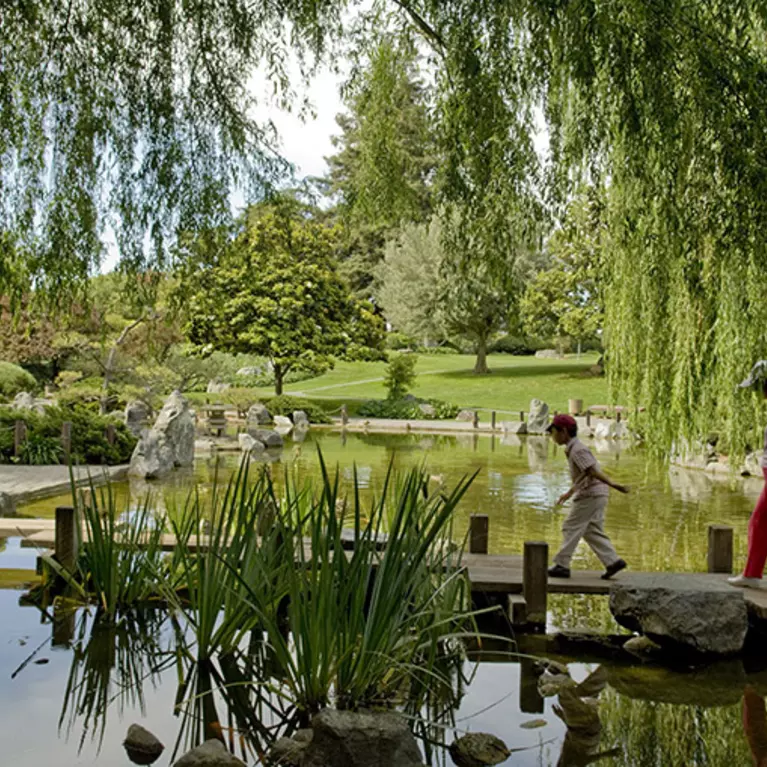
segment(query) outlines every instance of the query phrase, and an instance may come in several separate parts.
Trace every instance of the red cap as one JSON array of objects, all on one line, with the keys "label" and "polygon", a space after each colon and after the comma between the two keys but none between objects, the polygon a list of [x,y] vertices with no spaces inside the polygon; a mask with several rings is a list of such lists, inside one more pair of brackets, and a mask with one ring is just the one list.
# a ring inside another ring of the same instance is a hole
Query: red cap
[{"label": "red cap", "polygon": [[551,431],[552,428],[556,428],[563,431],[566,431],[573,428],[577,428],[577,422],[573,416],[566,414],[557,414],[553,419],[547,431]]}]

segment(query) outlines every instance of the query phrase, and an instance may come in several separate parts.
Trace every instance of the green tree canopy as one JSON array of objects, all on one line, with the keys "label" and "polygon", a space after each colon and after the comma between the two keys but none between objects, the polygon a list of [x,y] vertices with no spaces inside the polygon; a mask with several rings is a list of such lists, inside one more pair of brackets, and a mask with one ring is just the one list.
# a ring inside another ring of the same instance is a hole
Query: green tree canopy
[{"label": "green tree canopy", "polygon": [[574,199],[568,207],[563,225],[554,231],[548,239],[546,250],[549,261],[548,267],[538,272],[527,284],[520,305],[524,328],[530,335],[540,338],[557,338],[568,337],[578,342],[598,336],[603,328],[604,316],[603,312],[605,275],[603,253],[604,224],[602,217],[604,207],[597,190],[590,189]]},{"label": "green tree canopy", "polygon": [[183,281],[186,329],[191,342],[204,354],[215,350],[259,355],[269,359],[273,368],[276,394],[282,394],[284,376],[296,365],[319,368],[333,364],[333,357],[365,352],[380,346],[382,323],[366,306],[353,298],[347,285],[338,275],[334,259],[338,231],[305,217],[293,202],[280,201],[250,208],[244,229],[232,241],[225,238],[194,245],[203,258],[188,263],[189,272]]}]

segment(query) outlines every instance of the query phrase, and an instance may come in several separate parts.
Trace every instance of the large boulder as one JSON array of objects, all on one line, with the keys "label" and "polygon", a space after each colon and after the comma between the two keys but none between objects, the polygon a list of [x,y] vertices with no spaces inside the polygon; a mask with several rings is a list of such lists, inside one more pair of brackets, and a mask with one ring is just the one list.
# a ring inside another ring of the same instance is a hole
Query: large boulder
[{"label": "large boulder", "polygon": [[33,395],[28,392],[20,392],[15,397],[12,403],[12,408],[18,410],[30,410],[42,415],[46,407],[54,403],[50,400],[36,399]]},{"label": "large boulder", "polygon": [[249,409],[247,413],[247,421],[248,425],[267,425],[273,422],[272,416],[266,407],[261,403],[254,403]]},{"label": "large boulder", "polygon": [[456,421],[469,422],[474,422],[476,418],[476,411],[472,410],[465,409],[460,411],[456,417]]},{"label": "large boulder", "polygon": [[156,479],[172,471],[175,464],[175,452],[163,433],[158,432],[153,429],[145,429],[136,445],[130,461],[129,474],[132,476],[150,479]]},{"label": "large boulder", "polygon": [[222,382],[217,379],[214,379],[209,381],[206,389],[206,393],[213,394],[219,394],[223,393],[227,391],[231,388],[231,384],[224,382]]},{"label": "large boulder", "polygon": [[248,434],[265,445],[268,448],[280,448],[284,445],[283,438],[276,431],[263,429],[258,429],[248,428]]},{"label": "large boulder", "polygon": [[293,428],[293,422],[288,416],[280,415],[274,415],[274,424],[276,428],[280,428],[289,430]]},{"label": "large boulder", "polygon": [[315,716],[312,722],[313,737],[303,756],[302,767],[385,767],[421,767],[423,763],[418,746],[403,717],[392,712],[378,713],[339,711],[326,709]]},{"label": "large boulder", "polygon": [[265,447],[264,443],[258,440],[248,433],[240,433],[238,436],[238,441],[241,451],[247,454],[264,452]]},{"label": "large boulder", "polygon": [[190,466],[194,463],[195,431],[194,418],[185,399],[179,392],[175,390],[167,399],[153,427],[148,430],[144,430],[134,450],[129,471],[130,475],[148,478],[157,478],[170,471],[175,467]]},{"label": "large boulder", "polygon": [[610,609],[617,622],[628,629],[642,633],[664,648],[677,652],[693,651],[703,654],[727,655],[737,653],[742,650],[748,626],[747,608],[741,592],[720,581],[707,576],[694,575],[649,574],[629,576],[613,586],[610,596]]},{"label": "large boulder", "polygon": [[228,751],[222,742],[216,739],[212,739],[189,751],[174,763],[173,767],[245,767],[244,763]]},{"label": "large boulder", "polygon": [[309,417],[305,411],[301,410],[295,410],[292,415],[292,419],[294,426],[298,429],[305,428],[303,429],[308,429],[310,425]]},{"label": "large boulder", "polygon": [[436,418],[436,408],[432,404],[428,403],[420,403],[418,406],[419,410],[424,417],[429,418]]},{"label": "large boulder", "polygon": [[168,398],[159,414],[154,426],[153,430],[164,434],[168,443],[173,447],[175,466],[190,466],[194,463],[195,421],[187,401],[178,391],[174,391]]},{"label": "large boulder", "polygon": [[545,433],[549,425],[549,406],[541,400],[534,398],[530,403],[527,424],[527,432],[531,434],[541,434]]},{"label": "large boulder", "polygon": [[154,763],[160,756],[164,750],[164,746],[156,736],[140,725],[134,724],[129,727],[125,740],[123,744],[129,759],[135,764],[142,765],[149,765]]},{"label": "large boulder", "polygon": [[144,401],[136,400],[128,403],[125,408],[124,415],[125,424],[134,436],[139,436],[143,430],[145,428],[151,412],[149,407]]}]

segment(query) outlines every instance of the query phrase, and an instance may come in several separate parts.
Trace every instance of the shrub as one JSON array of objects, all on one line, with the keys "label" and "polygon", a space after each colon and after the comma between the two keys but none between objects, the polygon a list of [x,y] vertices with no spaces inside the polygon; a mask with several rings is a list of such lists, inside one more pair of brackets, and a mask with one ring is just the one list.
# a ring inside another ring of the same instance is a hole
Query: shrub
[{"label": "shrub", "polygon": [[502,353],[521,356],[526,355],[533,355],[538,350],[543,347],[539,342],[526,336],[506,335],[496,340],[489,348],[489,353]]},{"label": "shrub", "polygon": [[[265,372],[260,375],[237,375],[231,376],[229,380],[235,388],[265,388],[274,386],[275,382],[275,378],[273,372]],[[325,370],[312,370],[298,367],[290,370],[283,378],[283,384],[296,383],[314,378],[321,374]]]},{"label": "shrub", "polygon": [[[366,417],[413,420],[438,420],[455,418],[460,409],[457,405],[435,399],[418,400],[414,399],[407,399],[393,400],[388,399],[384,400],[371,400],[362,404],[357,412],[359,416]],[[434,409],[434,414],[425,414],[420,407],[421,403],[431,405]]]},{"label": "shrub", "polygon": [[387,349],[396,350],[409,349],[417,346],[417,342],[411,337],[403,333],[394,331],[386,334],[385,344]]},{"label": "shrub", "polygon": [[[137,440],[123,423],[108,416],[102,416],[81,405],[65,406],[59,405],[48,409],[41,415],[29,410],[5,410],[0,412],[0,461],[9,462],[14,458],[13,429],[16,420],[24,421],[27,428],[27,441],[24,450],[19,458],[20,462],[38,464],[50,462],[57,463],[63,460],[61,441],[62,426],[64,422],[71,422],[71,459],[73,463],[97,465],[104,463],[110,465],[128,462]],[[115,426],[115,442],[110,446],[106,438],[106,429],[109,424]],[[58,446],[59,450],[54,450],[54,445]]]},{"label": "shrub", "polygon": [[281,395],[270,398],[263,402],[272,415],[278,415],[291,416],[295,410],[301,410],[306,413],[311,423],[330,423],[331,419],[322,407],[312,400],[286,395]]},{"label": "shrub", "polygon": [[403,354],[399,353],[392,356],[386,366],[384,380],[384,385],[388,392],[387,398],[393,400],[402,399],[415,381],[416,377],[415,370],[415,366],[417,362],[417,356],[410,354]]},{"label": "shrub", "polygon": [[452,355],[461,353],[458,349],[452,346],[445,344],[446,345],[434,346],[420,346],[416,349],[419,354],[439,355]]},{"label": "shrub", "polygon": [[36,380],[30,373],[19,366],[9,362],[0,361],[0,395],[6,398],[11,398],[23,391],[34,391],[38,388]]}]

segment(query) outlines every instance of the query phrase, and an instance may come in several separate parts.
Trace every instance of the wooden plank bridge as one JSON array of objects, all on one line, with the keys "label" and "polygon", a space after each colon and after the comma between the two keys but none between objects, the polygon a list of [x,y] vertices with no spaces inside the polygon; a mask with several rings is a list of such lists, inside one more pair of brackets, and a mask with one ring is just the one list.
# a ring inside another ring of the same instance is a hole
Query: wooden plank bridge
[{"label": "wooden plank bridge", "polygon": [[[523,555],[488,554],[488,538],[489,520],[486,515],[476,514],[471,516],[468,552],[463,555],[462,561],[467,571],[475,601],[481,602],[489,599],[504,602],[513,626],[545,627],[548,594],[571,594],[608,595],[615,583],[642,585],[643,581],[659,574],[623,571],[612,580],[602,580],[600,571],[573,571],[570,579],[547,578],[548,546],[545,542],[525,542]],[[75,549],[74,513],[70,507],[58,507],[55,519],[0,518],[0,537],[21,536],[21,546],[54,551],[61,562],[73,561]],[[691,575],[703,587],[719,588],[733,569],[732,528],[713,524],[708,531],[708,572]],[[750,613],[761,620],[767,620],[767,588],[761,589],[745,589],[741,591]],[[172,551],[177,544],[173,534],[164,534],[163,549]],[[192,536],[190,544],[201,548],[207,545],[207,536]]]}]

